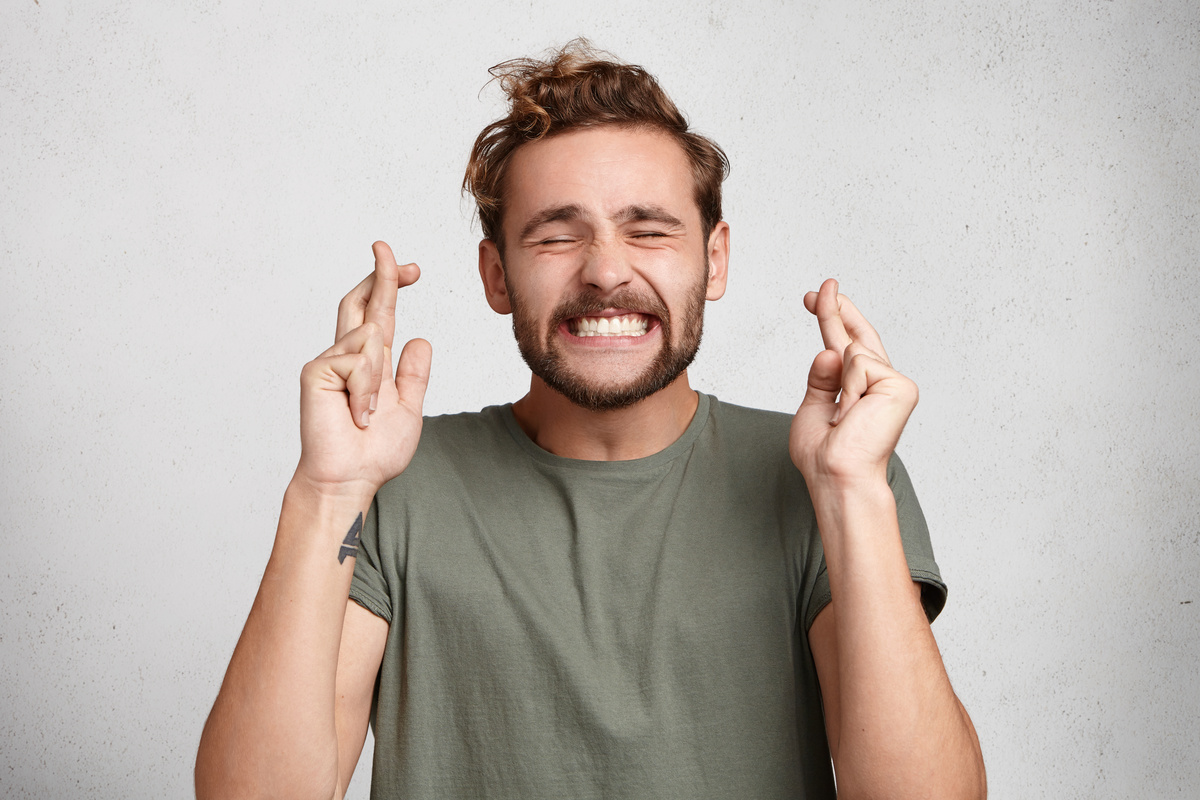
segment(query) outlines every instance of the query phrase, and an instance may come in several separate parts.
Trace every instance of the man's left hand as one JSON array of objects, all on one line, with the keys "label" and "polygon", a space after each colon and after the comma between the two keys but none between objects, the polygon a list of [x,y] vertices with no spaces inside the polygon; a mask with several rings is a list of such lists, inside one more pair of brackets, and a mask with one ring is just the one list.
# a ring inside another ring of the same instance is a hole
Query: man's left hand
[{"label": "man's left hand", "polygon": [[806,395],[793,420],[790,435],[790,455],[813,492],[826,485],[845,486],[886,477],[887,463],[919,396],[915,383],[893,369],[877,332],[847,297],[839,294],[836,280],[826,280],[818,292],[808,292],[804,299],[805,308],[817,317],[826,350],[817,355],[810,370]]}]

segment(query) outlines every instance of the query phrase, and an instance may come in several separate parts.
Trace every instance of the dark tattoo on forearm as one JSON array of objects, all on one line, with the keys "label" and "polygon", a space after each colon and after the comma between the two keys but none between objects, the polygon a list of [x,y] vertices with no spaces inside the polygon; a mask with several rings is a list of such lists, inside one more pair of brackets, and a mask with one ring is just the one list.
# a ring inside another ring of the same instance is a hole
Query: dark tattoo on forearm
[{"label": "dark tattoo on forearm", "polygon": [[348,557],[356,557],[360,541],[360,535],[363,525],[363,514],[360,512],[345,537],[340,548],[338,556],[339,565]]}]

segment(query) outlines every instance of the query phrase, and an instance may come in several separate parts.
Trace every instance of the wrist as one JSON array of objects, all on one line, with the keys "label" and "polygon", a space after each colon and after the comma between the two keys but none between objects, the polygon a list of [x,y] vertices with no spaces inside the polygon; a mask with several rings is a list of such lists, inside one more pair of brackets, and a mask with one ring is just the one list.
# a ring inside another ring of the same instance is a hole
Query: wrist
[{"label": "wrist", "polygon": [[373,499],[379,488],[375,483],[364,480],[356,480],[331,482],[314,478],[298,468],[290,481],[285,494],[285,502],[289,499],[302,502],[341,507],[350,506],[365,508]]},{"label": "wrist", "polygon": [[832,479],[810,481],[806,478],[812,503],[823,538],[827,534],[840,536],[842,532],[849,530],[874,530],[879,528],[882,521],[895,519],[896,511],[895,498],[885,476],[864,478],[858,480]]},{"label": "wrist", "polygon": [[804,473],[804,479],[815,504],[819,498],[838,503],[844,503],[851,500],[892,499],[891,489],[887,476],[887,467],[886,463],[875,469],[850,472],[846,471],[814,470]]},{"label": "wrist", "polygon": [[[373,501],[373,493],[365,491],[351,491],[351,486],[341,485],[335,490],[315,485],[301,477],[292,479],[284,495],[272,559],[316,559],[323,564],[330,554],[339,555],[342,545],[357,545],[346,538],[352,532],[358,533]],[[336,563],[341,564],[345,559],[337,559]]]}]

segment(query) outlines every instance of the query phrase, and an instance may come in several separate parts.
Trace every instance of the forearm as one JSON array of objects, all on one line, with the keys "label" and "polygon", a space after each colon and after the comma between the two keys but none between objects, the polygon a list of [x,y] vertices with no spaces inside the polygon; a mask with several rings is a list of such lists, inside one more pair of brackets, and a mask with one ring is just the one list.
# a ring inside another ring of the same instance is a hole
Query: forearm
[{"label": "forearm", "polygon": [[338,559],[344,538],[360,513],[365,513],[371,494],[350,492],[330,497],[294,479],[285,496],[274,546],[259,590],[202,736],[196,767],[197,797],[333,797],[338,777],[337,736],[335,722],[335,682],[342,625],[355,558]]},{"label": "forearm", "polygon": [[840,797],[915,797],[974,798],[984,796],[983,765],[973,727],[951,687],[935,641],[909,573],[899,533],[894,499],[884,479],[851,486],[818,486],[813,493],[832,593],[837,646],[838,706],[830,726]]}]

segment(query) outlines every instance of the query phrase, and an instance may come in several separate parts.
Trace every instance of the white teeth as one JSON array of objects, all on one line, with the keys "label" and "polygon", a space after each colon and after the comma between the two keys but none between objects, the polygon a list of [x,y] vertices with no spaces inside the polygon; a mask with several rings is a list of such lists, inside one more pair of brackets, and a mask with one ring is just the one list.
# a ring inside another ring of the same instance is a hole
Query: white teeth
[{"label": "white teeth", "polygon": [[587,317],[577,318],[572,325],[572,332],[577,336],[642,336],[648,331],[648,319],[640,314],[631,314],[618,317]]}]

